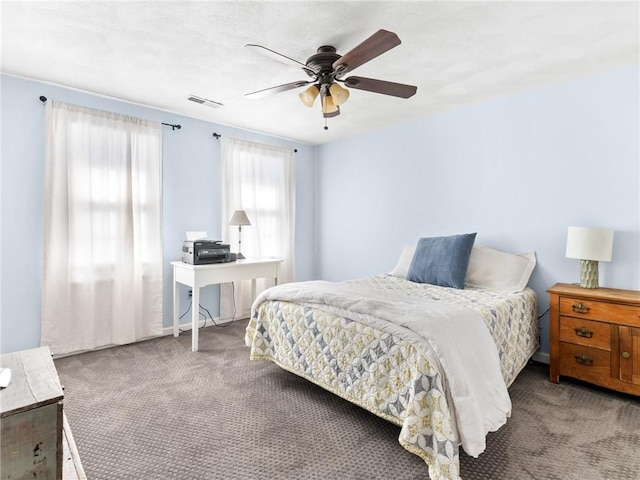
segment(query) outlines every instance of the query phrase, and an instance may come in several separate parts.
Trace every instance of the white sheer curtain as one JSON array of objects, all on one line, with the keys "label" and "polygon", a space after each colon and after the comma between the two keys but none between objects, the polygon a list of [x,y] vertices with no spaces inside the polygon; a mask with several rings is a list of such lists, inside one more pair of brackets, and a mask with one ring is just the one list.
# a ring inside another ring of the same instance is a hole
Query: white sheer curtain
[{"label": "white sheer curtain", "polygon": [[54,354],[62,354],[116,344],[125,344],[162,333],[162,246],[161,223],[161,167],[162,135],[161,124],[135,118],[48,100],[46,108],[46,151],[44,245],[44,261],[41,344],[49,346]]},{"label": "white sheer curtain", "polygon": [[[284,259],[280,267],[279,284],[294,281],[295,183],[294,157],[292,149],[272,146],[236,139],[223,137],[221,141],[222,155],[221,173],[222,181],[222,231],[226,241],[230,242],[232,251],[237,251],[238,243],[238,227],[227,225],[235,210],[245,210],[252,225],[242,227],[242,252],[247,258],[256,257],[276,257]],[[221,317],[226,318],[233,316],[240,319],[249,315],[251,303],[249,282],[234,282],[234,298],[229,284],[221,288]],[[257,292],[274,284],[272,281],[260,280],[257,286]]]}]

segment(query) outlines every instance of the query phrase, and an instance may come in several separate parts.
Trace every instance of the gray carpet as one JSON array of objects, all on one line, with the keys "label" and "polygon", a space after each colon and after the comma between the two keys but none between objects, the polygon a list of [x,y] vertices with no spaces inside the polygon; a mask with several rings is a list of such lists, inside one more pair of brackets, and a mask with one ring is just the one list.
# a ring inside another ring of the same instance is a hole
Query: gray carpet
[{"label": "gray carpet", "polygon": [[[245,321],[239,321],[226,328],[209,327],[200,331],[200,352],[190,352],[190,334],[183,334],[177,339],[170,337],[55,360],[65,391],[65,410],[89,480],[207,480],[262,479],[266,480],[317,479],[428,479],[427,467],[421,459],[405,451],[397,442],[399,428],[268,362],[251,362],[243,342]],[[461,471],[463,480],[531,479],[548,480],[640,479],[640,399],[567,380],[556,386],[547,381],[547,365],[529,364],[510,389],[514,406],[511,420],[497,432],[488,435],[488,448],[477,460],[461,453]]]}]

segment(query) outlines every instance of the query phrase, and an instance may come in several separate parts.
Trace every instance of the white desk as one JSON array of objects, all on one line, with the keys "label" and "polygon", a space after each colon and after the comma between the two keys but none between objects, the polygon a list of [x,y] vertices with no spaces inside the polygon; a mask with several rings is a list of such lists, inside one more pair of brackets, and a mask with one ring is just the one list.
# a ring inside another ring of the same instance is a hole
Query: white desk
[{"label": "white desk", "polygon": [[274,258],[248,258],[234,262],[202,265],[192,265],[177,261],[171,262],[173,269],[173,323],[174,337],[178,337],[179,333],[178,302],[178,283],[192,287],[192,351],[198,351],[198,332],[200,288],[210,285],[243,280],[252,280],[251,298],[255,300],[256,292],[256,278],[274,278],[278,284],[279,266],[283,260]]}]

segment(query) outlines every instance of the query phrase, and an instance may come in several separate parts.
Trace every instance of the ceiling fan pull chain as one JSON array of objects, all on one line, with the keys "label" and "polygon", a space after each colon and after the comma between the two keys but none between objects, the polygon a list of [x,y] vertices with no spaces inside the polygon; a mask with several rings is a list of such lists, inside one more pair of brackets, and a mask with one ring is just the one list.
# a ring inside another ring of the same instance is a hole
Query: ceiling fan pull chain
[{"label": "ceiling fan pull chain", "polygon": [[326,116],[324,119],[325,124],[324,126],[324,130],[328,130],[327,121]]}]

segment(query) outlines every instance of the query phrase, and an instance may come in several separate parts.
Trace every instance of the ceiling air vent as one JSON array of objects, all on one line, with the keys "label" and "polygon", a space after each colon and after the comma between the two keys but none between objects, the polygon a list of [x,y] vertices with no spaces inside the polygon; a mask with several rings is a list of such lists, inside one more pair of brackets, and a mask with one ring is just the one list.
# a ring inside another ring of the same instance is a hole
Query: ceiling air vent
[{"label": "ceiling air vent", "polygon": [[223,106],[223,104],[222,103],[207,99],[192,95],[188,97],[188,100],[197,103],[201,104],[206,105],[212,108],[219,108]]}]

